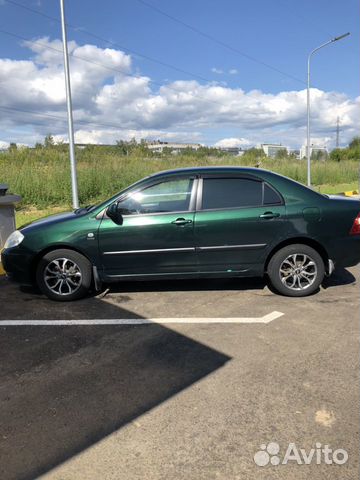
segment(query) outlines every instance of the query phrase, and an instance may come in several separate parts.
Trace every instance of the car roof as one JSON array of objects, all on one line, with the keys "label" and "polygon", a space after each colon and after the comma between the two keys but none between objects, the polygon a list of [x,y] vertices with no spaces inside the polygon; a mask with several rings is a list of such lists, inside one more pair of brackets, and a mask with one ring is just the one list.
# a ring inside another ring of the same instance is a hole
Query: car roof
[{"label": "car roof", "polygon": [[151,177],[182,174],[206,174],[229,173],[238,173],[259,174],[260,172],[275,175],[277,175],[268,170],[258,168],[254,167],[230,166],[203,166],[199,167],[186,167],[182,168],[165,170],[152,174]]},{"label": "car roof", "polygon": [[301,190],[303,194],[319,197],[324,195],[322,195],[299,182],[290,178],[272,171],[255,167],[229,166],[202,166],[198,167],[188,167],[161,171],[147,177],[144,181],[165,178],[185,174],[195,175],[228,174],[233,174],[253,176],[264,181],[269,181],[272,185],[283,193],[283,189],[285,188],[289,191]]}]

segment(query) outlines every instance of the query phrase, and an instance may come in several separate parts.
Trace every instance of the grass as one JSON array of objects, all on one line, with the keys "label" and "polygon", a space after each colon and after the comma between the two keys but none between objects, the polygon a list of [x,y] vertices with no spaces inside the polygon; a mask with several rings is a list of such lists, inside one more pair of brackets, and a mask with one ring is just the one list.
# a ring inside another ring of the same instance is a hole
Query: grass
[{"label": "grass", "polygon": [[[66,211],[70,211],[73,209],[69,203],[68,205],[58,206],[49,207],[45,209],[38,209],[34,206],[30,207],[25,207],[21,208],[16,211],[16,224],[17,228],[21,228],[27,224],[39,219],[52,215]],[[321,193],[334,194],[343,192],[347,191],[358,190],[359,185],[356,181],[352,183],[335,185],[320,185],[315,188]],[[102,200],[106,198],[104,197]]]},{"label": "grass", "polygon": [[[120,155],[116,147],[100,148],[93,147],[77,151],[78,178],[80,201],[81,205],[96,203],[143,177],[161,170],[190,166],[233,165],[253,166],[260,160],[245,156],[241,157],[190,154],[177,156],[171,155],[161,157],[128,155]],[[0,183],[9,183],[11,191],[21,195],[23,199],[22,206],[34,206],[38,209],[46,209],[53,206],[71,205],[70,168],[66,149],[43,149],[22,149],[0,154]],[[330,161],[324,162],[314,161],[312,165],[312,182],[314,186],[326,185],[355,184],[359,175],[359,166],[357,161],[348,160],[340,162]],[[272,170],[301,182],[306,183],[306,162],[288,159],[277,160],[261,158],[261,167]]]},{"label": "grass", "polygon": [[69,206],[63,205],[65,206],[51,207],[44,209],[38,209],[35,207],[31,207],[23,208],[16,210],[16,228],[20,228],[25,226],[25,225],[45,217],[66,211],[70,211],[72,208]]},{"label": "grass", "polygon": [[359,191],[359,182],[351,182],[353,183],[334,184],[336,185],[330,184],[316,186],[316,188],[315,189],[321,193],[334,194],[350,191]]},{"label": "grass", "polygon": [[[306,162],[288,158],[279,160],[255,157],[247,154],[241,157],[222,156],[213,152],[193,153],[178,155],[153,156],[147,153],[122,155],[117,147],[102,147],[92,146],[76,150],[80,205],[86,205],[100,202],[134,182],[148,175],[162,170],[192,166],[210,166],[221,165],[254,166],[260,162],[261,168],[269,169],[304,183],[306,182]],[[0,153],[0,182],[9,184],[11,192],[21,195],[23,199],[17,214],[17,222],[18,226],[50,214],[71,209],[71,193],[70,172],[67,147],[63,146],[38,149],[26,148]],[[329,160],[325,162],[312,161],[312,181],[314,188],[323,193],[336,193],[358,188],[359,164],[358,160],[343,160],[339,162]]]}]

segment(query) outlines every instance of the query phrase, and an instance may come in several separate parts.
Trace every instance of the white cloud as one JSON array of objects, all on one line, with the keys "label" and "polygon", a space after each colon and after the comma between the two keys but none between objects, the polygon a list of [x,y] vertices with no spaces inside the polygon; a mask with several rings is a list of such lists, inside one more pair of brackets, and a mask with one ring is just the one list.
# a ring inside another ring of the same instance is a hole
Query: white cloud
[{"label": "white cloud", "polygon": [[[252,144],[277,141],[290,146],[299,146],[304,142],[306,118],[306,91],[285,91],[274,94],[255,90],[246,92],[240,88],[232,88],[215,82],[202,84],[194,80],[177,80],[155,89],[147,76],[134,74],[130,56],[118,50],[69,42],[72,89],[76,138],[81,143],[89,142],[110,143],[120,138],[157,138],[184,141],[193,139],[196,131],[196,141],[208,143],[218,128],[224,138],[218,142],[248,141]],[[41,140],[48,132],[66,139],[66,113],[61,41],[44,37],[24,44],[32,51],[33,58],[21,60],[0,59],[0,131],[2,140],[32,143]],[[313,138],[325,139],[330,144],[335,138],[336,118],[340,117],[342,142],[347,141],[356,134],[360,118],[360,97],[353,99],[341,93],[311,89]],[[234,128],[242,136],[234,139],[233,134]],[[29,113],[34,110],[45,116]],[[214,67],[213,71],[222,72]]]},{"label": "white cloud", "polygon": [[218,74],[222,74],[224,73],[223,70],[215,67],[214,66],[211,70],[213,73]]},{"label": "white cloud", "polygon": [[231,75],[235,75],[238,74],[238,70],[234,68],[232,69],[230,69],[228,73]]},{"label": "white cloud", "polygon": [[241,147],[248,146],[252,143],[250,141],[244,138],[225,138],[223,139],[218,141],[213,145],[216,147],[228,148],[235,147]]},{"label": "white cloud", "polygon": [[[142,139],[151,140],[160,140],[191,142],[198,142],[201,137],[201,132],[184,131],[186,132],[169,132],[157,130],[125,130],[119,131],[115,130],[93,129],[80,129],[75,132],[75,142],[80,144],[84,143],[93,144],[114,144],[119,140],[129,141],[134,138],[138,141]],[[53,135],[55,143],[68,143],[68,138],[66,134]]]}]

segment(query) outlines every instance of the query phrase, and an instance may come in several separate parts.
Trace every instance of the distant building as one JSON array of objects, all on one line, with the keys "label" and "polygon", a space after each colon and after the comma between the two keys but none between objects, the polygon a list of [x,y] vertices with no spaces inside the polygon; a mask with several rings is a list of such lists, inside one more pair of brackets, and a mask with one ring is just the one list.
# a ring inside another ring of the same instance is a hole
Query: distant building
[{"label": "distant building", "polygon": [[147,148],[151,151],[155,153],[163,153],[164,149],[169,150],[174,154],[182,153],[180,152],[190,149],[195,151],[202,147],[202,144],[186,143],[165,142],[159,141],[153,142],[147,142]]},{"label": "distant building", "polygon": [[225,153],[228,153],[234,156],[241,156],[246,152],[243,150],[239,147],[217,147],[218,150]]},{"label": "distant building", "polygon": [[287,154],[289,152],[289,148],[286,146],[279,144],[261,144],[261,147],[267,157],[274,158],[276,157],[277,153],[281,151],[286,150]]},{"label": "distant building", "polygon": [[[75,147],[80,149],[84,149],[88,147],[114,147],[114,144],[109,144],[91,143],[75,143]],[[65,142],[63,143],[68,145],[68,142]]]},{"label": "distant building", "polygon": [[[328,156],[328,151],[326,147],[323,147],[312,145],[310,147],[310,157],[313,158],[322,159],[326,159]],[[300,159],[308,158],[307,157],[307,146],[303,145],[300,150]]]}]

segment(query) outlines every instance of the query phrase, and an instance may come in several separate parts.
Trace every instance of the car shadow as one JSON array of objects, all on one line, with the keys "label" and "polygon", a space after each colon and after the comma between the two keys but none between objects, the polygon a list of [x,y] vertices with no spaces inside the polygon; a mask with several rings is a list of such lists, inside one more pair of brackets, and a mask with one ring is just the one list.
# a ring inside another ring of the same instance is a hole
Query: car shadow
[{"label": "car shadow", "polygon": [[[17,318],[25,319],[90,318],[143,318],[125,309],[94,298],[68,304],[50,302],[30,293],[19,294],[18,288],[10,287],[0,279],[0,423],[1,427],[0,446],[0,480],[28,480],[36,478],[91,446],[153,408],[222,367],[230,357],[186,336],[158,324],[143,325],[39,326],[1,326],[1,320]],[[8,302],[17,302],[10,309]]]},{"label": "car shadow", "polygon": [[325,277],[321,286],[325,289],[329,288],[334,287],[356,283],[356,279],[354,275],[348,270],[345,268],[337,268],[330,277]]},{"label": "car shadow", "polygon": [[172,280],[140,281],[125,281],[104,285],[102,289],[107,290],[111,293],[149,292],[154,291],[158,292],[177,291],[181,292],[192,291],[211,291],[232,290],[236,291],[249,290],[263,290],[267,284],[265,279],[260,277],[251,277],[247,278],[228,278],[206,279]]}]

